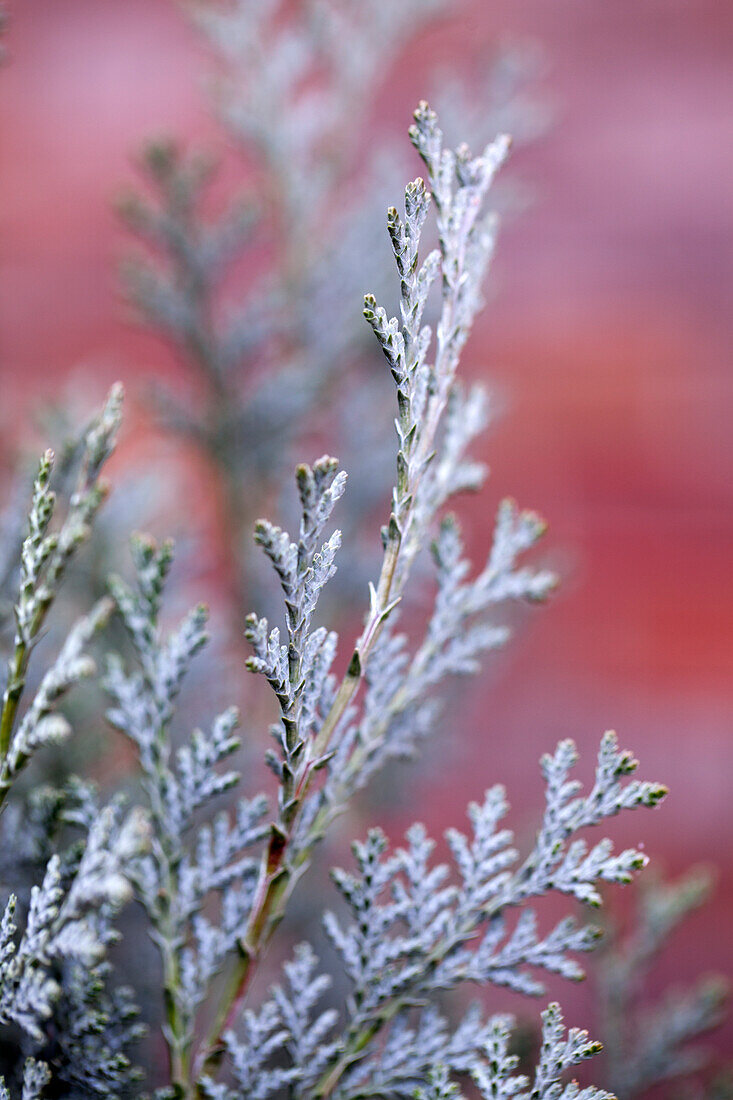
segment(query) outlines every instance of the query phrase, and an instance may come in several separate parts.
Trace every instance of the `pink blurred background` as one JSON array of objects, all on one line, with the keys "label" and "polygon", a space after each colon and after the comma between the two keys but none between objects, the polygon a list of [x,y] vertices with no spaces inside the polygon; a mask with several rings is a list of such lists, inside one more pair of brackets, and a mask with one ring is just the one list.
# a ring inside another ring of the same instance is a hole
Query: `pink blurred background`
[{"label": "pink blurred background", "polygon": [[[421,796],[429,798],[434,828],[459,822],[464,802],[497,778],[507,783],[514,804],[539,805],[540,783],[534,760],[560,737],[571,736],[589,753],[604,728],[614,727],[641,758],[645,775],[668,782],[671,797],[657,812],[618,821],[618,842],[639,843],[672,875],[701,860],[719,868],[715,903],[694,917],[665,968],[679,980],[709,968],[733,976],[733,376],[731,365],[733,258],[733,7],[718,0],[524,0],[477,0],[465,16],[416,42],[374,109],[381,125],[404,129],[432,59],[458,64],[479,44],[506,34],[537,39],[549,63],[540,87],[555,107],[555,121],[544,137],[516,154],[511,170],[538,198],[502,235],[495,271],[497,292],[467,351],[467,374],[487,373],[510,398],[507,413],[485,448],[493,473],[484,508],[470,512],[470,546],[477,555],[488,539],[497,496],[509,492],[550,519],[547,547],[565,578],[548,608],[528,616],[519,636],[481,686],[465,691],[455,715],[457,764],[450,775],[423,774]],[[59,391],[81,367],[97,386],[179,369],[160,343],[132,326],[119,297],[114,269],[125,243],[110,207],[115,194],[132,179],[130,156],[146,136],[166,131],[220,144],[199,83],[205,64],[199,40],[167,0],[24,0],[12,14],[8,62],[0,74],[1,137],[0,412],[6,449],[41,391]],[[395,829],[413,815],[408,807],[394,810]],[[722,1051],[733,1049],[733,1027],[718,1038]]]}]

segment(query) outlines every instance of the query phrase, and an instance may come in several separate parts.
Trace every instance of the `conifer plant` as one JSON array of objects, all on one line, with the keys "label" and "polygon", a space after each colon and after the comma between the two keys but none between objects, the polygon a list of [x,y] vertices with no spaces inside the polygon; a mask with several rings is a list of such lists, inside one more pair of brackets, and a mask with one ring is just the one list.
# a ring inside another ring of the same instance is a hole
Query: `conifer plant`
[{"label": "conifer plant", "polygon": [[[586,791],[572,775],[578,757],[572,741],[563,741],[541,759],[546,801],[533,844],[520,852],[506,824],[507,795],[495,782],[468,807],[468,829],[447,832],[448,858],[440,862],[424,826],[415,824],[395,848],[377,828],[354,843],[351,867],[333,870],[333,900],[322,921],[343,975],[335,984],[310,943],[297,944],[268,993],[255,980],[320,839],[387,761],[412,755],[431,728],[445,683],[453,676],[476,672],[482,655],[507,640],[500,609],[511,600],[541,600],[556,582],[553,574],[523,562],[545,525],[509,499],[499,505],[492,544],[477,571],[465,557],[458,521],[445,510],[455,493],[480,487],[484,471],[467,453],[485,418],[485,396],[458,379],[459,360],[477,312],[497,230],[488,192],[510,144],[502,135],[478,154],[446,148],[435,114],[421,102],[409,134],[426,172],[405,188],[403,210],[389,209],[386,222],[399,280],[398,317],[367,294],[363,312],[388,365],[396,393],[396,475],[381,538],[381,568],[369,587],[362,631],[346,650],[319,616],[319,599],[339,564],[338,507],[348,482],[336,459],[325,457],[296,469],[299,528],[293,535],[264,519],[253,533],[282,592],[282,623],[275,624],[256,612],[241,624],[251,648],[248,666],[274,693],[269,792],[246,791],[232,762],[239,745],[240,715],[231,707],[185,736],[175,703],[192,662],[207,640],[205,608],[197,606],[170,632],[161,625],[172,546],[137,535],[132,542],[132,579],[110,577],[109,596],[78,623],[31,693],[28,668],[68,564],[85,540],[106,492],[98,478],[119,426],[121,394],[117,388],[86,435],[80,479],[65,515],[55,516],[50,453],[41,461],[20,561],[15,634],[0,715],[0,793],[6,826],[42,872],[26,898],[9,897],[0,926],[0,1008],[5,1072],[2,1097],[154,1097],[223,1100],[355,1100],[382,1097],[446,1100],[473,1086],[481,1096],[539,1100],[602,1100],[612,1094],[571,1080],[574,1068],[601,1050],[585,1030],[566,1026],[558,1003],[543,1008],[535,1065],[520,1070],[512,1045],[513,1019],[489,1010],[482,990],[494,987],[542,998],[547,974],[577,980],[583,973],[578,957],[595,946],[599,931],[576,911],[600,906],[602,885],[628,883],[647,860],[638,850],[615,851],[602,829],[615,814],[659,803],[665,788],[634,777],[637,761],[607,732],[600,741],[594,778]],[[132,809],[101,803],[90,783],[75,779],[60,791],[17,784],[35,754],[72,733],[57,703],[81,678],[96,675],[90,645],[105,651],[101,673],[110,722],[134,746],[142,796]],[[121,988],[110,958],[120,907],[134,897],[144,911],[160,961],[165,1065],[136,1069],[138,1027],[134,991]],[[429,547],[433,557],[436,592],[418,639],[400,630],[400,609],[418,558]],[[553,924],[538,915],[536,901],[546,894],[565,895],[569,912]],[[456,1016],[450,990],[477,986],[478,1003]],[[433,218],[438,247],[426,253],[420,242]],[[425,323],[437,299],[435,326]]]}]

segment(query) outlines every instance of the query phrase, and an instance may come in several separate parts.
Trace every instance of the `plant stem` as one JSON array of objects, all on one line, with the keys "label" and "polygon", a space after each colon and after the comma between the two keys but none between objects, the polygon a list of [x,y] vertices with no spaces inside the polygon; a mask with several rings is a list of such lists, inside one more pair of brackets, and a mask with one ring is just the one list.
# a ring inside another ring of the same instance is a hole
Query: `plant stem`
[{"label": "plant stem", "polygon": [[18,707],[25,683],[25,673],[28,661],[27,646],[22,640],[17,638],[13,657],[10,662],[8,674],[8,683],[4,694],[2,712],[0,719],[0,757],[4,760],[9,750]]},{"label": "plant stem", "polygon": [[[16,634],[14,654],[9,663],[7,684],[3,697],[2,711],[0,715],[0,773],[4,772],[4,766],[11,744],[19,705],[25,688],[27,671],[34,640],[40,631],[52,600],[51,596],[39,602],[26,634],[20,631]],[[0,787],[0,809],[2,808],[10,788],[9,782]]]},{"label": "plant stem", "polygon": [[180,966],[170,940],[161,945],[163,958],[164,980],[164,1001],[167,1024],[165,1035],[168,1048],[171,1085],[177,1098],[186,1098],[191,1095],[189,1046],[191,1041],[185,1034],[185,1025],[180,1013],[179,1002],[181,981]]}]

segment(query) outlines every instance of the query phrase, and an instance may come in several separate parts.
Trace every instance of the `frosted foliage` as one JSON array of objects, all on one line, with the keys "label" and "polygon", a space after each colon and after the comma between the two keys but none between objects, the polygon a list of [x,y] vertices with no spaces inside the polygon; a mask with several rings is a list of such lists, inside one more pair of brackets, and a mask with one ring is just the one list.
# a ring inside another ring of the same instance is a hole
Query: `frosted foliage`
[{"label": "frosted foliage", "polygon": [[[397,462],[390,514],[382,530],[383,565],[370,593],[365,623],[341,677],[335,676],[338,638],[317,622],[320,597],[335,568],[341,536],[326,529],[345,482],[334,459],[324,458],[296,473],[301,517],[297,539],[267,521],[258,521],[255,537],[272,565],[282,591],[285,634],[263,617],[250,616],[246,632],[254,651],[248,668],[268,681],[280,712],[268,761],[279,783],[278,801],[226,1006],[220,1009],[199,1062],[207,1095],[219,1097],[332,1096],[412,1095],[432,1067],[447,1061],[457,1073],[481,1072],[481,1054],[492,1031],[475,1010],[453,1026],[429,1002],[443,991],[469,983],[498,985],[532,996],[544,992],[543,974],[583,977],[576,955],[593,947],[599,931],[568,916],[544,931],[530,902],[548,891],[567,895],[592,907],[600,904],[599,883],[627,883],[646,860],[637,850],[614,853],[608,838],[589,844],[584,831],[626,809],[656,804],[664,789],[629,777],[637,763],[608,733],[601,742],[594,784],[585,796],[569,774],[577,758],[572,742],[562,742],[542,763],[547,789],[545,814],[533,849],[521,860],[502,821],[508,806],[499,786],[469,810],[473,834],[448,833],[453,866],[432,863],[432,844],[421,825],[409,830],[407,847],[391,854],[378,829],[354,848],[359,873],[332,872],[352,920],[328,913],[324,923],[352,987],[347,1000],[335,1013],[314,1004],[326,985],[307,946],[287,971],[290,987],[278,986],[259,1009],[248,1007],[248,987],[259,957],[281,920],[294,885],[307,870],[315,843],[352,796],[390,757],[410,755],[433,722],[437,688],[451,675],[475,671],[483,652],[505,642],[506,630],[494,615],[507,600],[541,600],[555,583],[551,573],[519,563],[545,528],[541,519],[506,500],[499,507],[492,546],[478,575],[464,558],[458,523],[442,511],[453,493],[480,485],[483,472],[468,456],[469,445],[486,421],[486,401],[479,390],[465,391],[456,377],[459,359],[477,309],[494,239],[495,219],[487,205],[488,189],[509,145],[500,137],[479,155],[445,149],[435,114],[422,103],[410,135],[428,170],[428,184],[418,178],[406,188],[404,214],[388,211],[388,229],[400,282],[400,317],[391,317],[368,295],[364,311],[387,362],[397,394]],[[394,628],[419,550],[432,538],[437,584],[423,639],[412,643]],[[566,1046],[565,1067],[596,1049],[581,1032],[565,1037],[555,1008],[544,1018],[549,1043]],[[435,210],[439,247],[421,261],[418,248],[431,206]],[[435,334],[422,320],[432,285],[442,300]],[[561,1095],[546,1058],[537,1069],[541,1095]],[[228,1058],[239,1087],[217,1081],[218,1066]],[[318,1034],[323,1058],[301,1056],[312,1034]],[[293,981],[308,958],[308,984],[299,995]]]},{"label": "frosted foliage", "polygon": [[[543,1015],[543,1042],[533,1084],[513,1072],[518,1061],[509,1052],[511,1022],[508,1017],[484,1017],[476,1006],[451,1026],[431,1000],[441,992],[468,983],[501,985],[533,997],[543,994],[542,972],[577,980],[584,975],[574,955],[592,949],[599,930],[566,917],[542,933],[534,912],[525,905],[527,897],[569,888],[558,868],[574,863],[572,891],[589,902],[597,881],[626,881],[646,860],[634,849],[614,855],[605,839],[590,850],[596,856],[579,861],[575,854],[584,842],[571,834],[632,807],[654,805],[663,792],[655,785],[619,777],[632,771],[629,755],[617,749],[613,735],[605,735],[599,754],[595,784],[584,797],[566,775],[575,754],[567,741],[544,766],[547,783],[547,811],[533,850],[521,862],[510,831],[501,825],[508,808],[502,788],[488,790],[483,803],[470,805],[471,835],[448,831],[453,866],[432,861],[433,844],[419,824],[409,829],[406,847],[390,853],[384,836],[376,830],[353,848],[359,873],[333,872],[334,881],[353,919],[348,924],[327,912],[324,924],[350,982],[351,990],[341,1010],[322,1009],[318,1002],[330,984],[309,947],[303,944],[285,968],[287,986],[276,986],[258,1011],[247,1010],[239,1033],[227,1032],[223,1041],[240,1087],[233,1090],[205,1077],[207,1095],[226,1099],[279,1096],[286,1086],[294,1096],[335,1096],[350,1100],[378,1095],[408,1097],[433,1074],[431,1087],[449,1088],[448,1073],[473,1075],[482,1095],[601,1100],[611,1094],[561,1083],[565,1071],[602,1049],[579,1029],[565,1030],[558,1005],[551,1005]],[[573,795],[573,815],[557,813],[558,799],[565,803]],[[548,849],[554,850],[553,873],[541,855]]]},{"label": "frosted foliage", "polygon": [[[310,942],[278,952],[278,932],[324,833],[387,761],[412,756],[433,728],[447,682],[479,670],[486,653],[506,643],[508,605],[543,600],[556,578],[530,559],[544,522],[509,499],[499,502],[491,542],[477,568],[466,557],[458,522],[446,509],[457,493],[480,490],[485,472],[470,452],[490,413],[487,395],[459,380],[460,360],[478,309],[496,235],[490,188],[510,145],[501,135],[477,153],[445,146],[435,113],[422,102],[409,133],[426,171],[404,189],[404,209],[389,208],[386,226],[400,289],[394,317],[367,294],[363,313],[382,356],[396,405],[392,484],[372,581],[365,588],[362,630],[345,648],[327,623],[335,570],[351,568],[336,526],[348,491],[345,471],[328,455],[296,468],[294,534],[264,518],[254,523],[254,536],[279,592],[279,609],[242,618],[254,691],[243,715],[231,706],[190,728],[191,670],[208,641],[208,610],[200,604],[171,624],[165,604],[174,547],[139,534],[131,540],[132,567],[108,578],[109,596],[79,620],[24,699],[29,659],[71,557],[87,536],[105,493],[98,474],[114,443],[122,394],[116,388],[85,436],[81,481],[64,516],[55,516],[50,454],[41,460],[20,557],[15,636],[0,719],[0,806],[36,879],[28,892],[10,895],[0,917],[0,1025],[14,1051],[0,1095],[94,1097],[154,1096],[155,1100],[299,1100],[457,1097],[469,1077],[481,1096],[541,1100],[604,1100],[611,1094],[568,1080],[569,1072],[600,1049],[584,1030],[566,1028],[556,1003],[542,1013],[540,1046],[533,1071],[518,1072],[512,1019],[476,1005],[456,1011],[466,987],[544,997],[548,977],[578,980],[599,931],[576,913],[600,906],[602,885],[629,883],[647,860],[638,849],[615,851],[606,831],[616,814],[657,804],[665,788],[635,777],[637,761],[606,733],[587,790],[573,776],[578,752],[568,739],[541,760],[546,800],[533,844],[514,841],[505,790],[496,784],[468,808],[468,830],[448,829],[443,860],[420,823],[393,849],[378,828],[353,845],[355,869],[333,869],[333,910],[322,904],[331,967],[325,970]],[[80,680],[95,675],[94,648],[103,648],[107,721],[123,735],[135,763],[124,782],[131,809],[116,798],[105,805],[82,779],[23,798],[14,782],[34,754],[72,733],[58,705]],[[141,1034],[136,992],[118,985],[113,967],[121,908],[133,897],[156,954],[148,1079],[134,1065]],[[206,272],[225,242],[195,232],[191,202],[206,169],[159,147],[148,166],[181,217],[172,226],[177,258]],[[219,336],[149,283],[151,311],[167,320],[218,386],[230,370]],[[335,49],[352,24],[379,43],[384,5],[305,4],[346,87],[354,78]],[[278,3],[211,9],[208,26],[223,50],[246,57],[252,41],[237,30],[278,19]],[[262,720],[257,687],[270,702],[269,798],[239,774],[240,724],[249,731]],[[300,81],[308,72],[285,20],[265,69],[271,78]],[[650,1044],[661,1053],[701,1024],[699,1000],[664,1017]],[[433,579],[417,627],[399,623],[420,567],[432,559]],[[389,16],[395,34],[409,31],[417,4]],[[127,212],[153,237],[158,223],[137,206]],[[548,894],[566,910],[549,920],[539,900]],[[438,247],[422,249],[432,218]],[[230,441],[243,429],[234,407]],[[438,323],[425,320],[431,293]],[[380,61],[364,54],[353,69]],[[272,985],[260,969],[267,953]],[[201,282],[182,288],[196,299]]]}]

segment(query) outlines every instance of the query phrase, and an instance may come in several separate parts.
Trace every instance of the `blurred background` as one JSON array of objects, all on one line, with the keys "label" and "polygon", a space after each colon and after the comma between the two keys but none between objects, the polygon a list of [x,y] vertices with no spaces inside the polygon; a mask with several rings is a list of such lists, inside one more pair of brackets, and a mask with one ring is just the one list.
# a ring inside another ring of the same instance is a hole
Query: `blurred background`
[{"label": "blurred background", "polygon": [[[451,738],[451,768],[430,748],[408,792],[389,781],[368,807],[394,836],[418,814],[435,830],[460,822],[465,802],[497,779],[507,784],[518,829],[529,828],[542,798],[537,757],[562,737],[572,736],[587,755],[610,726],[640,758],[645,776],[667,782],[672,793],[660,810],[618,822],[618,843],[643,843],[655,866],[674,877],[700,861],[717,869],[715,899],[689,920],[653,981],[686,980],[705,970],[733,976],[733,376],[731,365],[733,258],[733,7],[716,0],[523,0],[432,3],[390,43],[390,21],[381,31],[385,44],[339,123],[352,141],[325,224],[353,208],[369,213],[336,298],[318,280],[302,294],[336,330],[360,325],[361,294],[382,276],[357,266],[369,251],[389,265],[383,213],[418,167],[404,134],[417,99],[430,95],[452,140],[488,141],[496,124],[518,129],[516,148],[500,185],[505,218],[485,311],[464,355],[464,376],[487,379],[503,412],[477,450],[492,470],[481,496],[458,504],[475,559],[489,542],[497,501],[508,492],[551,523],[541,555],[562,574],[562,585],[546,607],[518,616],[516,637],[483,674],[451,699],[442,736]],[[216,217],[240,190],[265,194],[257,155],[276,157],[236,113],[237,64],[250,66],[243,110],[256,111],[252,80],[268,58],[233,60],[167,0],[26,0],[13,8],[0,84],[3,166],[0,182],[0,447],[8,484],[18,452],[41,437],[32,430],[41,404],[88,410],[119,377],[128,389],[127,437],[116,462],[132,525],[174,531],[185,542],[186,590],[212,602],[225,632],[228,607],[247,597],[226,547],[231,500],[189,426],[171,434],[153,410],[161,405],[165,423],[211,409],[204,379],[166,338],[139,325],[132,304],[146,294],[145,269],[129,269],[125,296],[118,269],[134,245],[114,205],[123,192],[140,188],[140,149],[149,138],[171,134],[185,151],[212,150],[221,167],[203,201],[204,216]],[[357,422],[344,372],[353,367],[375,404],[392,401],[385,369],[377,358],[330,345],[322,351],[337,367],[292,407],[309,425],[292,445],[307,458],[338,449],[342,426]],[[267,281],[294,196],[266,213],[223,280],[229,303],[248,298],[247,333],[278,298]],[[387,483],[366,437],[358,501],[363,516],[379,515]],[[280,352],[267,343],[253,357],[257,378]],[[299,201],[321,203],[334,175],[312,196],[304,169]],[[241,659],[234,654],[224,696],[240,692]],[[280,88],[299,57],[291,43],[281,56]],[[733,1049],[730,1023],[709,1042],[725,1055]],[[141,214],[128,200],[124,217],[140,231]],[[364,580],[377,526],[369,522]],[[344,630],[358,624],[357,597]],[[242,336],[235,355],[253,356]],[[247,458],[242,485],[258,467]],[[152,382],[168,396],[149,397]],[[279,385],[292,396],[290,373]]]}]

